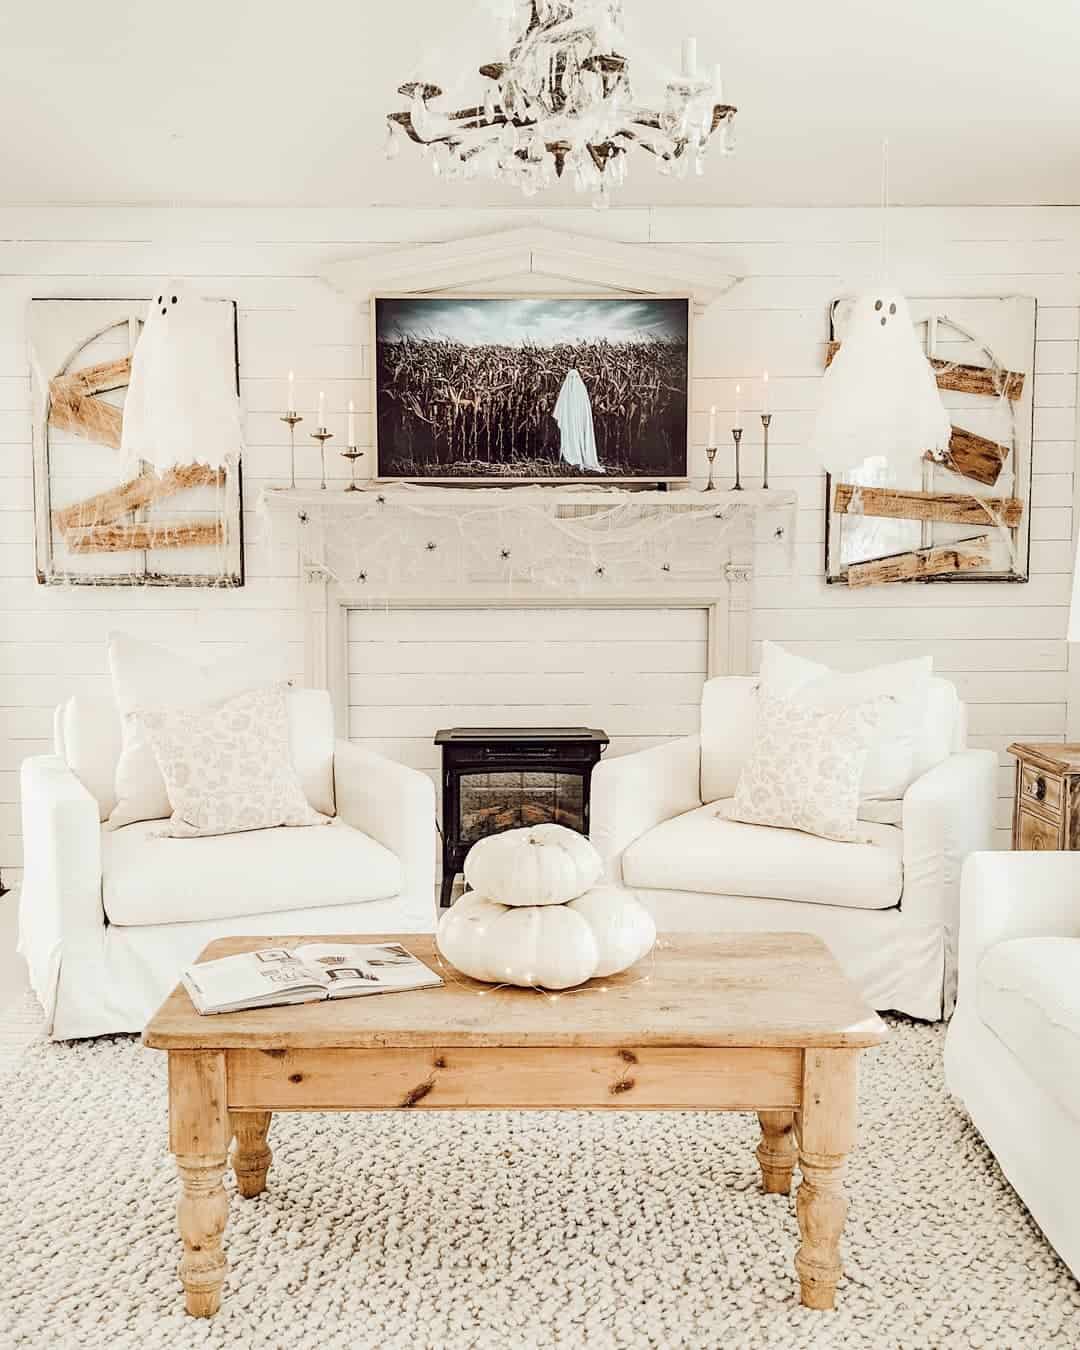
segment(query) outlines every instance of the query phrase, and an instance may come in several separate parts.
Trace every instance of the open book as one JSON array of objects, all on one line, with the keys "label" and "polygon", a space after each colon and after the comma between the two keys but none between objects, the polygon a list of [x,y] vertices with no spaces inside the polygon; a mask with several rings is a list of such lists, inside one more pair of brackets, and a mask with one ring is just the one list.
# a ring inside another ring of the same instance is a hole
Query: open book
[{"label": "open book", "polygon": [[183,972],[182,981],[197,1011],[203,1015],[428,987],[443,984],[442,979],[399,944],[365,945],[309,943],[292,948],[272,947],[192,965]]}]

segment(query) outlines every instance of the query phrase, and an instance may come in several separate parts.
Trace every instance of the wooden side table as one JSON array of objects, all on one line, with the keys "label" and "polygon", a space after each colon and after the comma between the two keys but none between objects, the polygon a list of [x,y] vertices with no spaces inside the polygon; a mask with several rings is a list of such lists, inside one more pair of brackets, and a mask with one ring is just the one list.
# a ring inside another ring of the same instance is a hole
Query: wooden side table
[{"label": "wooden side table", "polygon": [[1012,849],[1023,851],[1050,850],[1080,850],[1080,744],[1042,743],[1014,743],[1007,749],[1017,760],[1012,839]]}]

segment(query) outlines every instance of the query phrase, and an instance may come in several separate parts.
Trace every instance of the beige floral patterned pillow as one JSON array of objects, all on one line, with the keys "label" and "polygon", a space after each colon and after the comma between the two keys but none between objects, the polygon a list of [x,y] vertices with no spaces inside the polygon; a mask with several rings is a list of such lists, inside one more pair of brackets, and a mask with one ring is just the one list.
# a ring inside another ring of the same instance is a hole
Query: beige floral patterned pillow
[{"label": "beige floral patterned pillow", "polygon": [[738,781],[728,820],[798,830],[833,840],[851,842],[859,840],[857,821],[861,777],[881,720],[892,700],[881,698],[838,710],[825,710],[769,695],[759,688],[753,747]]},{"label": "beige floral patterned pillow", "polygon": [[281,826],[303,826],[328,823],[329,818],[310,807],[290,758],[286,684],[274,684],[245,692],[217,706],[169,707],[138,710],[164,781],[173,813],[162,833],[166,837],[199,837]]}]

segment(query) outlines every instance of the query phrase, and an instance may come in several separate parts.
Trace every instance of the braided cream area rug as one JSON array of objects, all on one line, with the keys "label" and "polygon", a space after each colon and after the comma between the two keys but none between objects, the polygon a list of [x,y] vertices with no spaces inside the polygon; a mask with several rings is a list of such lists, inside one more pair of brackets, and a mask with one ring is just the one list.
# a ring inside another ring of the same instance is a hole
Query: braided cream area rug
[{"label": "braided cream area rug", "polygon": [[860,1148],[852,1160],[845,1277],[835,1313],[813,1313],[798,1305],[793,1265],[797,1228],[791,1199],[761,1194],[754,1152],[757,1122],[746,1116],[657,1113],[433,1113],[279,1115],[270,1130],[275,1156],[266,1193],[251,1202],[232,1196],[226,1247],[231,1262],[222,1312],[210,1322],[186,1318],[176,1275],[175,1176],[166,1148],[165,1058],[125,1036],[53,1046],[37,1037],[0,1080],[0,1347],[144,1349],[198,1347],[442,1350],[547,1347],[901,1348],[905,1347],[1080,1347],[1080,1288],[1049,1248],[967,1120],[945,1093],[941,1069],[943,1029],[895,1019],[886,1045],[863,1056]]}]

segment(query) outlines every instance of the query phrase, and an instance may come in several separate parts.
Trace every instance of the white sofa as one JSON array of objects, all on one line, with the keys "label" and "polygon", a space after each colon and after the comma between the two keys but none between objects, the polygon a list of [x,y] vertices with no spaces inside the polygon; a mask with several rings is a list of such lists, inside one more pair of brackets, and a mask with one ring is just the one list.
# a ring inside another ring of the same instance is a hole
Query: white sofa
[{"label": "white sofa", "polygon": [[959,1000],[944,1045],[947,1087],[961,1102],[1028,1210],[1071,1271],[1080,1279],[1080,1175],[1073,1160],[1080,1148],[1080,856],[1069,852],[975,853],[964,865],[961,893]]},{"label": "white sofa", "polygon": [[966,749],[966,718],[953,684],[931,679],[929,706],[916,757],[919,774],[900,801],[868,803],[864,810],[867,843],[838,843],[798,832],[736,823],[717,817],[731,797],[752,743],[756,677],[719,677],[706,683],[702,700],[702,734],[599,763],[592,776],[591,837],[605,860],[607,881],[632,889],[653,914],[661,931],[805,931],[820,935],[873,1006],[933,1020],[949,1015],[955,999],[957,908],[961,864],[968,852],[991,847],[997,759],[990,751]]},{"label": "white sofa", "polygon": [[210,940],[233,933],[274,935],[431,932],[435,921],[435,797],[429,777],[343,740],[335,743],[329,695],[322,691],[295,691],[305,702],[305,759],[321,765],[338,811],[332,825],[261,830],[209,838],[160,838],[162,821],[144,821],[111,831],[102,826],[115,801],[113,786],[120,745],[120,722],[113,702],[73,698],[56,710],[54,755],[28,758],[22,765],[21,784],[25,866],[19,908],[19,950],[28,962],[31,982],[47,1013],[50,1034],[56,1039],[140,1030],[188,964]]}]

